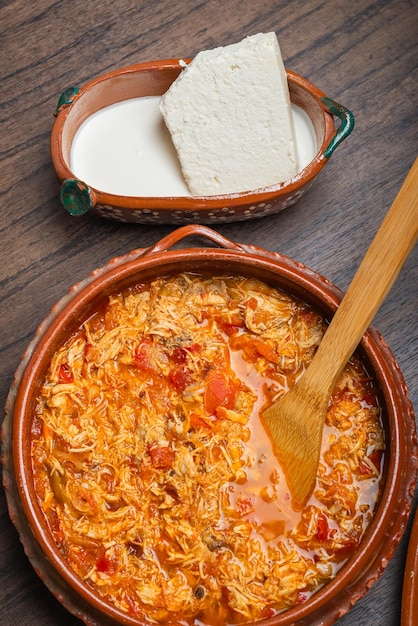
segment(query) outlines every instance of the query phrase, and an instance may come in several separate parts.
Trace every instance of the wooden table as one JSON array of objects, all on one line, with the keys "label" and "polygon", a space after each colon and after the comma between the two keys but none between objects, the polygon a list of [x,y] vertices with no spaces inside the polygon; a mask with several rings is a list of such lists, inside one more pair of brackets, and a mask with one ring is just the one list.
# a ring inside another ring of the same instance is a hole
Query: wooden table
[{"label": "wooden table", "polygon": [[[59,206],[59,191],[49,157],[49,137],[58,96],[69,86],[80,85],[109,70],[139,62],[162,58],[192,56],[200,50],[238,41],[246,35],[273,30],[278,34],[286,66],[309,79],[332,98],[349,108],[355,114],[356,126],[349,138],[339,147],[309,193],[294,206],[274,216],[248,222],[215,226],[226,237],[281,252],[306,264],[345,290],[418,151],[418,6],[416,0],[332,0],[253,1],[249,0],[168,1],[60,0],[3,0],[0,7],[1,141],[0,184],[1,211],[0,280],[0,357],[2,406],[22,353],[51,306],[78,280],[113,257],[137,247],[146,247],[172,230],[172,226],[121,224],[89,215],[73,219]],[[66,612],[39,580],[25,556],[15,530],[8,516],[4,494],[0,493],[0,622],[5,626],[75,626],[82,623]],[[417,358],[417,252],[415,248],[374,322],[396,355],[416,406],[418,401]],[[402,581],[409,528],[381,578],[355,607],[338,621],[338,626],[395,626],[400,623]]]}]

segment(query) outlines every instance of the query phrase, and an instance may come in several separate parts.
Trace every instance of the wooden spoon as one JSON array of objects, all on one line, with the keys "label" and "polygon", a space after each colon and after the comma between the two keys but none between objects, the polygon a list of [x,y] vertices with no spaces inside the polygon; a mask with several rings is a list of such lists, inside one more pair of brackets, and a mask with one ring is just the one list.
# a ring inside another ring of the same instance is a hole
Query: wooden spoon
[{"label": "wooden spoon", "polygon": [[417,158],[360,265],[354,278],[331,321],[312,361],[304,374],[293,388],[264,411],[262,416],[276,446],[276,452],[285,472],[295,508],[301,508],[313,490],[319,460],[324,422],[330,397],[343,369],[353,353],[383,300],[394,282],[416,241],[418,230],[418,158]]}]

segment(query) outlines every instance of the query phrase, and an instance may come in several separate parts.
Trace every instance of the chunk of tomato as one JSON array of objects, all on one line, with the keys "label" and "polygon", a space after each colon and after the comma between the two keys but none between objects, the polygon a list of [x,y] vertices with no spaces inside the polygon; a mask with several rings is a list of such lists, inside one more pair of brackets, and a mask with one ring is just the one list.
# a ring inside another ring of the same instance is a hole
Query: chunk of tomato
[{"label": "chunk of tomato", "polygon": [[73,373],[69,365],[65,363],[64,363],[60,365],[58,373],[58,377],[59,383],[69,383],[73,382],[74,378]]},{"label": "chunk of tomato", "polygon": [[206,428],[206,429],[210,428],[210,425],[201,417],[195,413],[192,412],[189,417],[190,417],[190,426],[193,428]]},{"label": "chunk of tomato", "polygon": [[175,363],[180,365],[186,363],[188,358],[191,354],[199,352],[201,348],[200,344],[196,343],[186,345],[174,347],[170,355],[171,360]]},{"label": "chunk of tomato", "polygon": [[179,364],[183,364],[186,362],[187,358],[187,353],[185,349],[181,347],[177,346],[172,352],[171,357],[174,363]]},{"label": "chunk of tomato", "polygon": [[298,591],[296,601],[297,604],[302,604],[308,600],[309,596],[309,594],[303,591]]},{"label": "chunk of tomato", "polygon": [[206,412],[211,415],[215,415],[217,407],[220,405],[228,409],[232,409],[234,405],[236,395],[238,388],[237,384],[226,376],[223,372],[217,372],[208,376],[208,379],[204,394],[204,407]]},{"label": "chunk of tomato", "polygon": [[149,453],[150,453],[152,465],[157,469],[167,469],[172,467],[173,465],[175,454],[174,450],[169,446],[159,446],[150,448]]},{"label": "chunk of tomato", "polygon": [[150,338],[145,337],[141,341],[136,348],[134,356],[134,360],[135,364],[139,369],[143,370],[147,370],[152,369],[152,366],[150,358],[151,357],[152,341]]},{"label": "chunk of tomato", "polygon": [[181,366],[170,371],[169,378],[175,390],[180,393],[184,391],[188,385],[189,386],[192,381],[192,372],[187,367]]},{"label": "chunk of tomato", "polygon": [[251,335],[241,334],[231,339],[230,343],[232,350],[242,350],[245,359],[251,362],[255,362],[258,358],[263,357],[268,361],[276,364],[280,362],[280,355],[268,343],[264,342],[260,339],[252,337]]},{"label": "chunk of tomato", "polygon": [[322,513],[318,516],[316,537],[319,542],[323,542],[327,541],[328,537],[329,530],[328,523],[327,519],[323,513]]},{"label": "chunk of tomato", "polygon": [[[376,469],[376,472],[380,472],[381,462],[383,454],[382,450],[375,449],[369,456],[368,459],[373,465]],[[375,473],[368,463],[364,462],[359,465],[359,472],[361,475],[366,477],[373,476]]]},{"label": "chunk of tomato", "polygon": [[96,562],[96,567],[99,572],[103,573],[112,574],[114,573],[116,569],[115,565],[112,560],[109,559],[105,554],[101,554],[98,558]]},{"label": "chunk of tomato", "polygon": [[383,455],[383,451],[379,449],[375,449],[370,455],[369,458],[378,471],[380,471],[381,463]]},{"label": "chunk of tomato", "polygon": [[221,329],[227,336],[231,336],[239,331],[239,329],[245,328],[245,322],[242,316],[238,313],[231,313],[224,316],[219,316],[215,317],[216,322]]}]

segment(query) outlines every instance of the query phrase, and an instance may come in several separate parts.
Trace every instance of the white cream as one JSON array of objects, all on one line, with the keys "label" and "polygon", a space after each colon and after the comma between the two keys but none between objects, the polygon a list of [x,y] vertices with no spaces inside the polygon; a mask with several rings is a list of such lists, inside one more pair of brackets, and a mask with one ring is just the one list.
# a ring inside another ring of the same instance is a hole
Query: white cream
[{"label": "white cream", "polygon": [[[104,108],[90,116],[79,128],[72,142],[70,160],[70,168],[74,176],[93,188],[112,194],[128,196],[191,196],[182,174],[177,154],[159,108],[160,96],[151,96],[127,100]],[[292,109],[300,170],[312,161],[317,151],[317,144],[313,125],[305,111],[293,104]]]}]

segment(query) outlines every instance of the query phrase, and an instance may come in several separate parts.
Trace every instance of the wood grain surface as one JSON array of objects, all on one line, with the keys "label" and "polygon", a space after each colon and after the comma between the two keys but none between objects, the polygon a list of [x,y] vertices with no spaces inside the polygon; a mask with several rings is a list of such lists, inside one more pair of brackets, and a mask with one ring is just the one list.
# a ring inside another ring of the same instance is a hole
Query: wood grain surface
[{"label": "wood grain surface", "polygon": [[[294,206],[273,217],[215,227],[220,233],[233,240],[284,253],[324,275],[345,290],[418,152],[418,0],[267,0],[179,1],[88,0],[2,0],[0,7],[0,345],[0,403],[3,407],[15,370],[39,323],[68,288],[113,257],[155,242],[175,227],[123,224],[92,216],[70,217],[59,204],[59,190],[50,161],[49,138],[58,97],[68,86],[80,86],[106,71],[142,61],[195,55],[199,50],[235,42],[247,35],[274,30],[278,35],[286,67],[300,73],[354,113],[356,124],[353,133],[338,147],[312,189]],[[8,514],[4,494],[0,489],[0,623],[5,626],[82,626],[48,591],[29,564]],[[399,362],[414,405],[418,406],[417,353],[417,252],[415,248],[374,321]],[[396,626],[400,625],[402,583],[410,524],[397,550],[381,577],[351,611],[337,621],[338,626]]]}]

